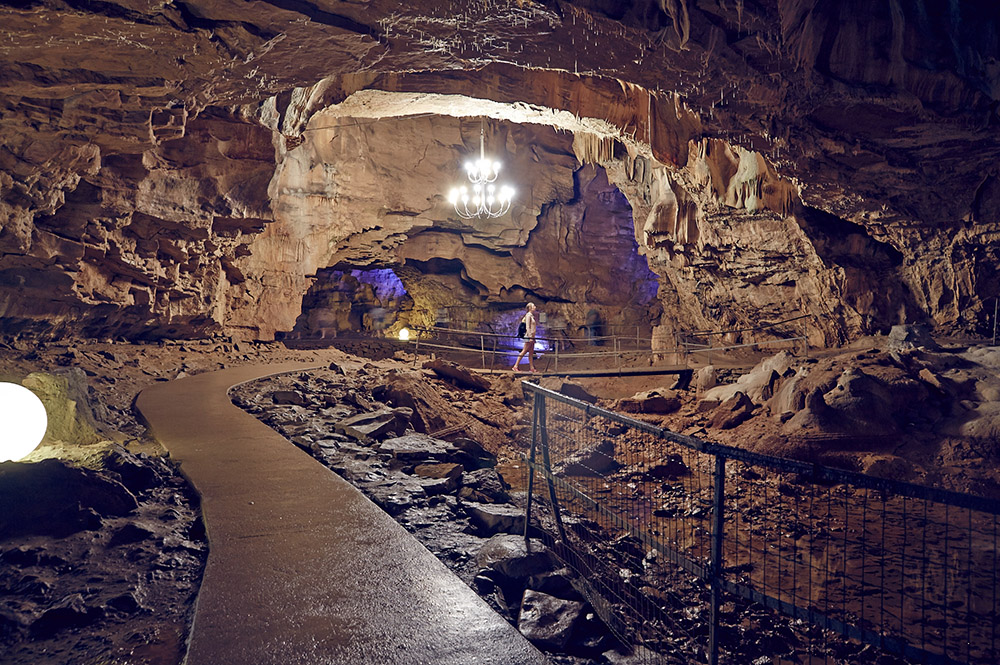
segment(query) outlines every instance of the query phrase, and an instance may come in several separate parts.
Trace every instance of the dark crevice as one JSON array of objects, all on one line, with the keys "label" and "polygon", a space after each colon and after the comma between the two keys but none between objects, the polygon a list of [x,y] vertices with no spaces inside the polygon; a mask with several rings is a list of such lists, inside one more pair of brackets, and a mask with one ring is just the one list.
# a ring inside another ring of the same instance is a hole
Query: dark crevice
[{"label": "dark crevice", "polygon": [[903,262],[903,253],[890,245],[876,240],[870,236],[864,227],[831,214],[814,208],[804,207],[801,217],[801,225],[804,232],[810,237],[817,252],[821,257],[837,264],[864,268],[885,269],[899,267]]},{"label": "dark crevice", "polygon": [[320,9],[314,5],[300,0],[263,0],[265,3],[284,10],[304,15],[314,22],[342,29],[346,31],[367,35],[378,42],[386,42],[385,38],[370,27],[345,16],[328,12]]}]

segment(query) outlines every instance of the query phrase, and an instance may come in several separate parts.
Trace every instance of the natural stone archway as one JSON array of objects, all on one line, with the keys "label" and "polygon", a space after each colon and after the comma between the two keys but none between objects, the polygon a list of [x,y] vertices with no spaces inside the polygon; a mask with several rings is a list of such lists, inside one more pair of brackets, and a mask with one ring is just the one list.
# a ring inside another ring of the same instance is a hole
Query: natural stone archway
[{"label": "natural stone archway", "polygon": [[[403,281],[414,306],[406,312],[406,323],[432,326],[441,310],[454,310],[463,327],[489,326],[502,328],[501,318],[529,297],[552,306],[552,313],[581,324],[586,312],[597,307],[608,321],[649,326],[658,320],[655,277],[637,251],[630,206],[597,166],[581,167],[572,152],[573,137],[544,128],[490,124],[490,135],[501,148],[505,179],[522,190],[512,214],[496,220],[461,220],[438,194],[460,174],[460,158],[478,138],[479,121],[420,118],[358,125],[346,123],[338,128],[310,133],[292,163],[292,177],[281,176],[275,222],[260,238],[278,248],[288,247],[268,238],[304,234],[301,246],[328,253],[310,261],[343,267],[392,266]],[[311,142],[323,142],[330,131],[339,132],[337,141],[364,143],[361,153],[348,150],[318,158]],[[367,163],[352,171],[351,181],[332,182],[331,175],[358,161],[362,152]],[[461,151],[433,140],[426,146],[426,136],[453,137],[462,147]],[[414,163],[398,160],[396,149],[421,156]],[[273,299],[294,308],[294,292]],[[315,213],[311,207],[314,197],[319,206],[339,205]],[[328,234],[344,233],[345,238],[334,246]],[[249,265],[262,255],[256,250],[244,261]]]}]

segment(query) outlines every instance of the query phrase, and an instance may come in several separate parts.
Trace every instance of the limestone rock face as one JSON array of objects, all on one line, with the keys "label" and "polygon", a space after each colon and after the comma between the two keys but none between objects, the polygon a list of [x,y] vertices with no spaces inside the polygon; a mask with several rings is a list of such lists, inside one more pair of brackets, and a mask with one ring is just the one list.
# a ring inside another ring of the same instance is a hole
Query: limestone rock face
[{"label": "limestone rock face", "polygon": [[[944,19],[926,7],[790,0],[775,4],[677,2],[684,11],[590,2],[475,4],[456,12],[440,3],[330,2],[320,7],[199,0],[184,5],[112,2],[77,8],[42,0],[0,8],[5,37],[0,53],[0,333],[36,336],[152,337],[226,334],[267,339],[278,333],[355,330],[372,308],[392,314],[369,329],[396,325],[399,311],[418,324],[461,302],[468,324],[506,325],[509,307],[535,298],[572,330],[595,310],[608,325],[649,327],[666,348],[683,330],[775,326],[748,338],[801,335],[818,345],[908,322],[982,333],[990,320],[1000,256],[998,9],[972,2]],[[477,153],[484,116],[488,147],[518,192],[512,213],[491,222],[461,220],[443,199],[468,155]],[[394,269],[410,301],[314,314],[302,302],[328,271]]]}]

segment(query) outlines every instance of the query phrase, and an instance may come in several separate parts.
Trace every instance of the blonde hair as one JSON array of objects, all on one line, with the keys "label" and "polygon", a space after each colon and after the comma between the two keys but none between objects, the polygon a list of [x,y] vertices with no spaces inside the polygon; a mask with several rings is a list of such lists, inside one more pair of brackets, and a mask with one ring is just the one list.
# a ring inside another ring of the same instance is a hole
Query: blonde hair
[{"label": "blonde hair", "polygon": [[527,308],[528,310],[532,310],[536,309],[536,305],[532,302],[528,302],[527,304]]}]

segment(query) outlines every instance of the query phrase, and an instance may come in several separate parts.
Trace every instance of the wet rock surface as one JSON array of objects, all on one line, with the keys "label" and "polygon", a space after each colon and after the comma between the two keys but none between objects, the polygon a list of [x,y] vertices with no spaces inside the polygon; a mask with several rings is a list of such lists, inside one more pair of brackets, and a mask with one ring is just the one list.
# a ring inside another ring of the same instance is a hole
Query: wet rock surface
[{"label": "wet rock surface", "polygon": [[[131,408],[137,393],[151,383],[266,359],[312,361],[319,355],[223,338],[147,343],[77,339],[48,343],[7,337],[0,340],[1,379],[31,385],[50,411],[50,427],[41,445],[21,463],[0,464],[0,473],[25,491],[14,496],[0,484],[0,661],[5,665],[54,665],[104,663],[111,665],[176,665],[182,661],[193,607],[207,557],[207,540],[196,496],[162,446],[151,439]],[[326,350],[323,357],[343,361],[343,354]]]},{"label": "wet rock surface", "polygon": [[197,501],[174,466],[161,458],[135,455],[115,446],[100,469],[80,468],[55,459],[34,463],[0,463],[0,609],[0,661],[13,665],[109,662],[164,665],[181,662],[191,607],[198,589],[207,554],[204,529],[197,511]]}]

